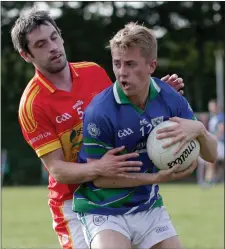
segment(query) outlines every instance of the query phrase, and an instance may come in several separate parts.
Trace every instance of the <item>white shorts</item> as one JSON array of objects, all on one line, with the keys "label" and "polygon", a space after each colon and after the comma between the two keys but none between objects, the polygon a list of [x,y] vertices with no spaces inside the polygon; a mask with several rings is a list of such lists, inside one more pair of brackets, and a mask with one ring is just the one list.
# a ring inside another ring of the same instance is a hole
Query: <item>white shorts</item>
[{"label": "white shorts", "polygon": [[137,214],[117,215],[113,216],[86,214],[77,214],[81,222],[84,233],[85,239],[91,249],[91,243],[94,237],[100,232],[104,230],[113,230],[119,232],[128,238],[132,243],[132,247],[142,249],[149,249],[154,245],[160,242],[169,238],[177,235],[176,231],[164,206],[163,206],[136,213]]},{"label": "white shorts", "polygon": [[88,249],[88,245],[85,241],[84,235],[81,226],[80,221],[79,221],[76,213],[72,211],[72,200],[70,200],[62,202],[58,202],[51,200],[49,200],[49,206],[52,214],[53,222],[53,227],[58,236],[59,241],[62,248],[63,249]]}]

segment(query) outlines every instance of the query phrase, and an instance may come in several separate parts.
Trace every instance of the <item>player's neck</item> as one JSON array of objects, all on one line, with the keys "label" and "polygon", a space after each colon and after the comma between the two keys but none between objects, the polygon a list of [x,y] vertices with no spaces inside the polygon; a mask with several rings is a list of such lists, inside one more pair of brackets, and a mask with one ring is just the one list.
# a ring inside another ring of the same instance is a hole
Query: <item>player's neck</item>
[{"label": "player's neck", "polygon": [[66,66],[64,69],[57,73],[53,74],[46,71],[41,71],[42,74],[54,85],[57,89],[66,91],[70,92],[72,88],[72,76],[70,70],[68,62]]},{"label": "player's neck", "polygon": [[138,95],[130,96],[129,98],[132,104],[136,105],[138,107],[143,110],[145,109],[146,105],[149,95],[149,86],[147,89],[143,89],[143,91],[139,92]]}]

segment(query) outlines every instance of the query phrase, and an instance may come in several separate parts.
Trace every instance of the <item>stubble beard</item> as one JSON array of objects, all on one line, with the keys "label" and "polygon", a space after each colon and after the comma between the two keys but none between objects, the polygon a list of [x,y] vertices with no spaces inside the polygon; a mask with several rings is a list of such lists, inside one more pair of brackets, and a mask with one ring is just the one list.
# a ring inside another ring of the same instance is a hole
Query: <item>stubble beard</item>
[{"label": "stubble beard", "polygon": [[52,65],[46,66],[46,71],[47,71],[52,74],[55,74],[60,72],[66,67],[67,63],[67,60],[64,56],[62,61],[59,65],[51,66]]}]

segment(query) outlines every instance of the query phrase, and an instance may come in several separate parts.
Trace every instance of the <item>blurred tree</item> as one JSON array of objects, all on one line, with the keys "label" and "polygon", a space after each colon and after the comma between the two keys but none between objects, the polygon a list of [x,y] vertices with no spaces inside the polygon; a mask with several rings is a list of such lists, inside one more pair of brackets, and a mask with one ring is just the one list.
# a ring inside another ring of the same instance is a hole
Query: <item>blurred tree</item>
[{"label": "blurred tree", "polygon": [[[225,48],[225,2],[214,2],[86,2],[49,2],[39,2],[38,4],[44,4],[51,10],[62,33],[69,62],[70,61],[95,61],[105,68],[113,81],[110,52],[105,49],[110,38],[127,23],[131,21],[142,23],[155,30],[159,41],[159,64],[155,76],[159,77],[169,73],[176,73],[183,77],[186,83],[185,94],[196,111],[206,111],[208,99],[216,97],[216,86],[214,68],[214,53],[217,48]],[[2,81],[2,147],[8,150],[8,154],[10,158],[10,165],[13,176],[14,182],[26,184],[34,184],[39,182],[41,173],[41,165],[35,154],[23,139],[17,119],[19,102],[24,88],[34,73],[33,66],[25,63],[13,49],[10,32],[14,22],[22,11],[32,6],[34,2],[4,1],[1,5],[2,61],[1,65]]]},{"label": "blurred tree", "polygon": [[[225,39],[223,30],[225,30],[224,15],[224,2],[178,2],[168,2],[162,5],[161,5],[156,8],[160,16],[165,16],[165,12],[169,13],[163,22],[163,17],[158,24],[168,30],[168,33],[163,37],[162,50],[158,50],[164,54],[169,53],[170,62],[168,67],[175,68],[179,67],[186,80],[186,93],[195,110],[200,111],[206,110],[207,104],[209,98],[216,97],[214,57],[214,53],[216,49],[224,45]],[[211,91],[204,91],[208,88]],[[205,66],[210,63],[210,67]]]}]

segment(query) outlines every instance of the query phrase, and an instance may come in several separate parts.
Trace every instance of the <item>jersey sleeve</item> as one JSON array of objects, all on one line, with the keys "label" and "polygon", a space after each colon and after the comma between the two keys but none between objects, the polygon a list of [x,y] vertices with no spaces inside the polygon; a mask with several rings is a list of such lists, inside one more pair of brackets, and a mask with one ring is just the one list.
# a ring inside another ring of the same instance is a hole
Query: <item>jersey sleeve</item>
[{"label": "jersey sleeve", "polygon": [[113,148],[113,136],[112,127],[110,124],[109,120],[105,116],[95,110],[89,106],[86,110],[84,114],[83,125],[83,147],[85,154],[86,157],[92,159],[99,159],[109,150]]},{"label": "jersey sleeve", "polygon": [[26,105],[21,105],[19,109],[19,121],[22,131],[24,137],[28,144],[35,150],[36,154],[40,157],[44,155],[57,149],[61,148],[61,144],[59,139],[51,122],[46,115],[43,109],[37,106],[33,105],[29,111],[29,107],[28,109]]},{"label": "jersey sleeve", "polygon": [[189,103],[186,98],[185,98],[182,96],[180,96],[179,103],[175,103],[178,104],[179,108],[178,109],[177,116],[181,118],[197,120]]}]

